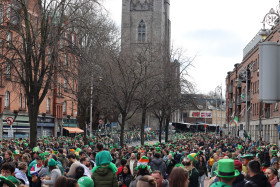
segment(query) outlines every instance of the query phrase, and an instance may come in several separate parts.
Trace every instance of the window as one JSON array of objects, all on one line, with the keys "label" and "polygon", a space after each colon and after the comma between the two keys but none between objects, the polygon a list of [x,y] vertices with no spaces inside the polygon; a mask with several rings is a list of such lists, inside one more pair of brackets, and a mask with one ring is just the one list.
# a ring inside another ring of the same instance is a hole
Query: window
[{"label": "window", "polygon": [[67,88],[67,85],[68,83],[66,78],[64,78],[64,88]]},{"label": "window", "polygon": [[0,55],[4,54],[3,53],[3,41],[4,40],[0,39]]},{"label": "window", "polygon": [[75,38],[73,33],[71,37],[73,38],[71,38],[72,40],[72,44],[74,47],[75,43]]},{"label": "window", "polygon": [[0,4],[0,24],[2,24],[4,20],[4,5],[2,4]]},{"label": "window", "polygon": [[7,34],[7,39],[8,47],[11,47],[12,36],[12,32],[8,31]]},{"label": "window", "polygon": [[7,17],[6,15],[8,22],[10,20],[11,16],[11,6],[10,2],[7,6]]},{"label": "window", "polygon": [[146,36],[146,26],[143,20],[141,20],[138,27],[138,42],[145,42]]},{"label": "window", "polygon": [[11,74],[11,67],[9,62],[7,62],[6,65],[6,76],[8,76],[8,78]]},{"label": "window", "polygon": [[74,106],[72,105],[74,105],[72,100],[71,113],[72,117],[73,116],[73,112],[74,108],[73,109]]},{"label": "window", "polygon": [[65,54],[65,64],[67,67],[68,63],[68,56],[69,55]]},{"label": "window", "polygon": [[20,94],[19,97],[19,109],[23,108],[22,107],[22,94]]},{"label": "window", "polygon": [[50,98],[47,98],[47,112],[50,112]]},{"label": "window", "polygon": [[66,113],[66,101],[64,101],[63,104],[63,113]]},{"label": "window", "polygon": [[23,101],[22,108],[25,109],[26,109],[26,95],[23,96]]},{"label": "window", "polygon": [[5,106],[7,109],[10,105],[10,95],[9,91],[6,91],[5,94]]}]

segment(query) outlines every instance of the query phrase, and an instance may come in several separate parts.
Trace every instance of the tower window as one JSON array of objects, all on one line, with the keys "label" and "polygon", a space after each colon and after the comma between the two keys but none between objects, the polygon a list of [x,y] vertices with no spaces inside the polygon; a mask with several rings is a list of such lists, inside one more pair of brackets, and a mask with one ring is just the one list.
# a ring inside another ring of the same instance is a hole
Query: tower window
[{"label": "tower window", "polygon": [[141,20],[138,27],[138,42],[145,42],[146,36],[146,26],[143,20]]}]

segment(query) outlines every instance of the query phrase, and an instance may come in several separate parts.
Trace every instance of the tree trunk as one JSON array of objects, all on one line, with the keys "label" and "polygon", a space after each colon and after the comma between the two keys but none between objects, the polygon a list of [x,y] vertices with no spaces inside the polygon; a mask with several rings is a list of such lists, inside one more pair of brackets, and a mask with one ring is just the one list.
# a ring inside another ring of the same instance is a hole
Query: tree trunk
[{"label": "tree trunk", "polygon": [[162,136],[162,126],[163,120],[161,119],[160,118],[159,123],[160,123],[159,128],[160,126],[159,131],[159,141],[161,144]]},{"label": "tree trunk", "polygon": [[170,115],[168,114],[166,119],[165,128],[165,142],[167,143],[168,142],[169,128]]},{"label": "tree trunk", "polygon": [[142,115],[141,130],[141,145],[144,145],[144,127],[146,119],[146,112],[147,108],[145,104],[144,107],[142,109]]},{"label": "tree trunk", "polygon": [[[28,107],[28,111],[30,127],[30,148],[32,149],[37,146],[37,119],[39,111],[39,106],[34,103],[35,104],[30,104],[32,105]],[[42,131],[41,133],[43,133]]]},{"label": "tree trunk", "polygon": [[124,130],[126,118],[126,115],[122,114],[122,121],[120,125],[121,125],[121,129],[120,140],[120,144],[122,148],[124,144],[124,142],[123,144],[124,140]]}]

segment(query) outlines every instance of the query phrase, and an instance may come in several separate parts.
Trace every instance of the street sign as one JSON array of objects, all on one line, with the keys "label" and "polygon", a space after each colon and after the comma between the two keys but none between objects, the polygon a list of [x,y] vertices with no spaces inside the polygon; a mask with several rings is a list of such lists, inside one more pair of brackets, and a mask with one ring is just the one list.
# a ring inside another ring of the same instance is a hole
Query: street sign
[{"label": "street sign", "polygon": [[14,133],[12,129],[8,129],[8,138],[13,138],[14,137]]},{"label": "street sign", "polygon": [[101,119],[99,119],[98,123],[101,124],[103,124],[103,120]]},{"label": "street sign", "polygon": [[12,125],[14,121],[15,120],[11,117],[7,117],[6,121],[8,125]]},{"label": "street sign", "polygon": [[204,127],[206,128],[207,126],[205,123]]}]

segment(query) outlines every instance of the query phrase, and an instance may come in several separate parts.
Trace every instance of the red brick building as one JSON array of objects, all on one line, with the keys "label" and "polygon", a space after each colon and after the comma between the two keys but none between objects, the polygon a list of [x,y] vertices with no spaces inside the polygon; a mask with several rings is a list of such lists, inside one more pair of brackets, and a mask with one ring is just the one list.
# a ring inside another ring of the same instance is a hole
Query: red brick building
[{"label": "red brick building", "polygon": [[[279,103],[270,104],[264,103],[259,100],[259,45],[262,41],[275,41],[277,42],[279,38],[279,33],[277,32],[279,28],[279,24],[276,26],[271,28],[269,34],[265,40],[261,37],[258,33],[244,49],[243,52],[243,58],[241,62],[234,65],[233,71],[228,72],[226,79],[226,109],[227,121],[230,131],[234,134],[238,135],[243,135],[243,130],[250,134],[253,140],[257,140],[261,138],[265,141],[278,144],[278,124],[280,124],[280,118]],[[239,119],[236,126],[234,122],[235,116]],[[246,121],[246,102],[247,104],[247,124]],[[246,90],[246,81],[248,86]],[[247,77],[245,76],[247,71]]]},{"label": "red brick building", "polygon": [[[66,126],[69,127],[77,127],[77,101],[75,93],[77,90],[77,81],[72,78],[64,78],[58,73],[54,75],[56,80],[52,85],[40,106],[38,120],[38,137],[45,136],[59,136],[62,132],[62,127]],[[10,127],[5,120],[9,117],[17,118],[16,119],[12,126],[13,132],[13,136],[17,138],[21,137],[25,138],[29,137],[29,121],[26,97],[24,90],[20,82],[16,80],[16,69],[2,59],[0,57],[0,135],[0,139],[8,137],[8,132]],[[8,24],[10,17],[12,17],[11,4],[12,1],[0,1],[0,24]],[[61,55],[60,60],[64,62],[65,68],[66,69],[74,68],[73,63],[75,63],[75,58],[69,54],[66,53]],[[0,40],[0,52],[1,54],[5,53],[7,43]],[[9,31],[7,33],[7,39],[12,42],[16,34]],[[34,4],[30,3],[30,15],[35,18],[38,16],[32,7]],[[75,35],[69,32],[67,34],[72,36],[77,44],[77,39]]]}]

